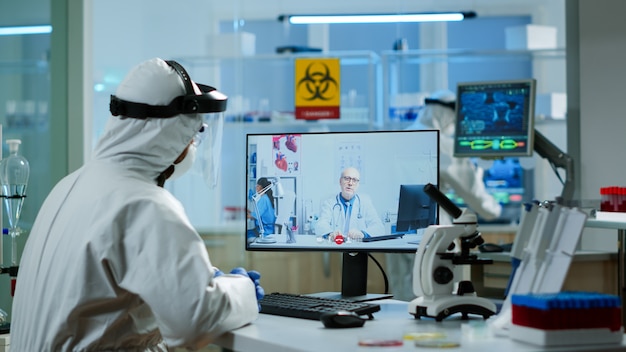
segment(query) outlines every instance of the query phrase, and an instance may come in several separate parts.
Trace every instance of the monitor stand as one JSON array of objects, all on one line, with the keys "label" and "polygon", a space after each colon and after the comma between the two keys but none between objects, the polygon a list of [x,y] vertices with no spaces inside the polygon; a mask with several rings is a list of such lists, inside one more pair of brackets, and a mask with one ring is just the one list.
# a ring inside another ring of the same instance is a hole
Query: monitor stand
[{"label": "monitor stand", "polygon": [[392,298],[393,294],[367,294],[367,279],[368,253],[364,252],[350,253],[343,253],[342,276],[342,292],[322,292],[309,295],[323,298],[340,299],[344,299],[356,302],[364,302]]}]

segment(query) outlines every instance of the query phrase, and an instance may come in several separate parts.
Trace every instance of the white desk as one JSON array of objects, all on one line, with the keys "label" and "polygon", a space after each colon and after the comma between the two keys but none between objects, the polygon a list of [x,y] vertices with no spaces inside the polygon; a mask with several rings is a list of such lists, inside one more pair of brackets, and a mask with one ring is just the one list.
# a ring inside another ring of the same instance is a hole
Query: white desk
[{"label": "white desk", "polygon": [[377,301],[381,306],[381,311],[374,314],[375,319],[366,322],[363,328],[335,329],[326,329],[319,321],[289,318],[262,314],[256,322],[223,335],[214,343],[228,349],[242,352],[251,351],[257,352],[306,351],[415,351],[424,349],[413,346],[413,341],[405,341],[402,347],[358,347],[359,337],[396,337],[401,339],[405,332],[444,332],[449,340],[457,340],[461,346],[451,350],[476,352],[495,351],[508,351],[512,352],[535,351],[607,351],[626,350],[626,339],[619,345],[614,344],[594,346],[569,346],[561,348],[547,348],[514,341],[508,338],[491,336],[485,329],[473,329],[474,333],[462,333],[471,324],[481,324],[485,321],[478,317],[465,321],[452,317],[439,323],[429,319],[416,320],[407,310],[407,302],[392,300]]},{"label": "white desk", "polygon": [[352,250],[369,251],[397,249],[404,249],[411,248],[417,250],[418,246],[423,234],[423,230],[418,234],[407,234],[400,238],[390,239],[380,241],[364,242],[356,241],[352,240],[341,244],[337,244],[328,240],[318,240],[315,235],[296,234],[294,243],[287,243],[287,235],[283,234],[275,234],[269,235],[277,241],[274,243],[262,243],[252,242],[248,246],[255,249],[276,249],[299,250]]}]

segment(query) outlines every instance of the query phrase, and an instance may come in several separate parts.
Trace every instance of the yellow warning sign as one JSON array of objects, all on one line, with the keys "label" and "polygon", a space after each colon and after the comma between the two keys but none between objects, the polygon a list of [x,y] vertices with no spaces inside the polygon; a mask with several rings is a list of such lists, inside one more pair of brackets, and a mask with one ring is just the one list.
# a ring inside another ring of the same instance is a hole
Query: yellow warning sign
[{"label": "yellow warning sign", "polygon": [[340,116],[340,60],[337,58],[297,58],[295,62],[295,117],[298,119],[306,119],[310,120],[323,119],[338,119]]}]

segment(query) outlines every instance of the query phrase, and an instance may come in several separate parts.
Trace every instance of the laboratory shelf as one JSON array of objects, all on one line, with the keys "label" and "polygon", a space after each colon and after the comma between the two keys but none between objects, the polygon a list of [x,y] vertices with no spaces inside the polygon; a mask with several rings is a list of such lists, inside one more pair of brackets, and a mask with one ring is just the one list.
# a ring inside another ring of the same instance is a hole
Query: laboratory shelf
[{"label": "laboratory shelf", "polygon": [[566,93],[566,82],[565,49],[557,48],[555,49],[527,50],[472,50],[460,49],[387,51],[381,52],[383,121],[385,126],[393,128],[404,128],[412,122],[410,117],[415,116],[422,107],[424,99],[433,93],[442,90],[449,90],[454,92],[459,82],[490,81],[535,78],[537,82],[537,94]]},{"label": "laboratory shelf", "polygon": [[[380,56],[370,51],[332,51],[326,52],[294,53],[229,57],[183,57],[175,59],[185,66],[194,79],[214,85],[229,96],[229,104],[226,116],[226,123],[252,123],[261,126],[267,122],[297,126],[303,124],[309,127],[321,124],[332,130],[350,125],[366,125],[368,130],[381,126],[380,100],[381,94],[379,90],[381,81]],[[337,119],[323,119],[316,121],[303,121],[294,119],[295,93],[295,64],[297,60],[305,58],[338,58],[340,65],[339,85],[341,100],[341,117]]]},{"label": "laboratory shelf", "polygon": [[526,62],[529,60],[561,60],[565,59],[565,49],[549,49],[527,50],[478,50],[456,49],[448,49],[444,50],[418,50],[396,51],[386,51],[382,53],[382,59],[389,61],[401,61],[407,64],[420,64],[436,62],[477,62],[482,64],[492,61],[521,61]]}]

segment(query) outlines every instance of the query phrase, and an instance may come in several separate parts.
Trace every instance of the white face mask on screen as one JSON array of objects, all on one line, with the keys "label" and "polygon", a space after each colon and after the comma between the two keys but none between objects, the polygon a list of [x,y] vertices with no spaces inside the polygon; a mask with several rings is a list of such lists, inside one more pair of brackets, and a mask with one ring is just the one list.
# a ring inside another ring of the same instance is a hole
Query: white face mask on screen
[{"label": "white face mask on screen", "polygon": [[178,178],[190,170],[194,163],[196,156],[196,146],[192,143],[188,148],[187,154],[183,160],[177,164],[173,164],[175,168],[173,174],[167,179],[174,180]]}]

